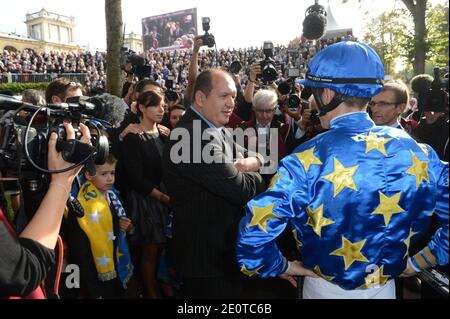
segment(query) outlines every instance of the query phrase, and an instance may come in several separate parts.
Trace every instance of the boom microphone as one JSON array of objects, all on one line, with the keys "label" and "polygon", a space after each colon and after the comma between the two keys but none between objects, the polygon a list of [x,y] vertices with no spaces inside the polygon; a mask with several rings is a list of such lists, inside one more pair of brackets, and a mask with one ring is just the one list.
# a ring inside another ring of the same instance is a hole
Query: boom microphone
[{"label": "boom microphone", "polygon": [[124,103],[122,99],[113,95],[106,93],[99,95],[89,98],[89,102],[96,105],[94,117],[96,118],[110,123],[114,128],[119,127],[124,118],[125,114],[125,110]]},{"label": "boom microphone", "polygon": [[15,111],[23,106],[23,110],[28,111],[35,111],[39,109],[40,108],[29,103],[25,103],[13,97],[6,95],[4,95],[0,94],[0,110],[9,111]]},{"label": "boom microphone", "polygon": [[306,39],[311,40],[315,40],[319,39],[324,36],[327,26],[327,14],[323,6],[319,5],[317,0],[315,4],[307,9],[305,14],[305,18],[303,22],[303,35]]},{"label": "boom microphone", "polygon": [[434,80],[432,76],[427,74],[421,74],[416,76],[412,79],[410,83],[412,91],[416,93],[424,93],[429,91]]}]

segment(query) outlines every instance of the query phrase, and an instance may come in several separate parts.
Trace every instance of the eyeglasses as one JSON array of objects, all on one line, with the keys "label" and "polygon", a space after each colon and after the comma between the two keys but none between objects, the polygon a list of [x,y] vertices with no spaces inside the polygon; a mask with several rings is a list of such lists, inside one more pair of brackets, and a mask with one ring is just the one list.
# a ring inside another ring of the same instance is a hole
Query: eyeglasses
[{"label": "eyeglasses", "polygon": [[382,101],[378,102],[370,101],[368,104],[369,107],[371,108],[377,106],[382,107],[380,108],[385,108],[391,105],[397,106],[399,103],[394,102],[390,102]]},{"label": "eyeglasses", "polygon": [[270,114],[274,113],[276,109],[255,109],[255,112],[260,113],[265,113]]}]

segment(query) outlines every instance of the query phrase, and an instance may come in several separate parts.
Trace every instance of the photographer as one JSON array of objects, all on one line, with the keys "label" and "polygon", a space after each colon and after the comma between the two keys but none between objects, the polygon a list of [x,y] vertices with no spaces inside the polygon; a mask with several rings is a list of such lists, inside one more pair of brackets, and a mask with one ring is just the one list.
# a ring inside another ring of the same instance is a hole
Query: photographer
[{"label": "photographer", "polygon": [[[68,172],[52,175],[48,191],[33,218],[20,235],[18,239],[14,238],[13,232],[2,212],[0,210],[0,256],[0,297],[17,296],[26,296],[33,292],[45,278],[49,268],[54,264],[54,255],[53,251],[55,247],[65,206],[73,180],[82,167],[79,167]],[[48,145],[48,169],[53,170],[58,170],[66,168],[72,165],[63,160],[61,153],[57,153],[56,148],[57,135],[53,133],[50,137]],[[84,143],[90,143],[90,135],[87,127],[81,124],[79,125],[83,135],[81,139]],[[71,124],[64,123],[68,139],[75,139],[75,133]],[[38,293],[33,296],[43,298],[42,293]]]},{"label": "photographer", "polygon": [[[192,52],[191,62],[189,66],[188,81],[188,85],[184,94],[185,96],[185,100],[187,103],[191,103],[193,99],[192,93],[196,79],[199,73],[199,64],[198,66],[199,52],[200,49],[203,45],[203,41],[200,36],[196,36],[194,40],[194,46]],[[186,105],[184,106],[188,107],[191,105]]]},{"label": "photographer", "polygon": [[[412,132],[413,136],[420,142],[430,145],[436,152],[441,160],[449,161],[448,143],[449,137],[449,115],[448,102],[444,103],[441,105],[432,105],[433,100],[429,101],[428,99],[422,101],[419,97],[419,104],[420,120],[418,125]],[[430,90],[433,82],[433,77],[426,75],[418,75],[411,80],[411,86],[414,91],[420,95]],[[448,100],[448,92],[447,94],[447,102]]]}]

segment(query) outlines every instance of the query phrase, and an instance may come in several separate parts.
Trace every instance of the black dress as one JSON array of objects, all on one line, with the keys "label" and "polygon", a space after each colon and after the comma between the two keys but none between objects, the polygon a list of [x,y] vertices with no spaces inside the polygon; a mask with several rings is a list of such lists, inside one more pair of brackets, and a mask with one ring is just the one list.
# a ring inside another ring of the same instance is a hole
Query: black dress
[{"label": "black dress", "polygon": [[166,239],[164,233],[167,221],[167,208],[158,200],[151,198],[150,194],[154,188],[164,192],[164,188],[161,182],[162,180],[162,153],[165,142],[165,137],[159,133],[153,134],[145,133],[141,135],[133,134],[128,134],[124,140],[123,147],[123,163],[125,170],[126,188],[126,211],[135,228],[134,232],[130,236],[130,241],[142,244],[154,243],[155,244],[164,244]]}]

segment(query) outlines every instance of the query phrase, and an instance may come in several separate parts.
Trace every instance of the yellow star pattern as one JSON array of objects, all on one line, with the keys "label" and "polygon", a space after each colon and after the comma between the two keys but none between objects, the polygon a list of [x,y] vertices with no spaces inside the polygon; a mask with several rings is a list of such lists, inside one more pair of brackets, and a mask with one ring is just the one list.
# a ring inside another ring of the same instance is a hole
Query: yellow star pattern
[{"label": "yellow star pattern", "polygon": [[396,214],[400,213],[405,212],[398,204],[400,200],[400,197],[402,193],[400,192],[396,194],[391,197],[389,197],[385,195],[381,192],[379,192],[380,198],[380,203],[379,205],[373,213],[372,211],[372,215],[374,215],[378,214],[383,215],[385,224],[385,226],[388,226],[393,215]]},{"label": "yellow star pattern", "polygon": [[252,208],[253,212],[253,216],[250,222],[247,227],[250,227],[258,225],[263,231],[267,233],[267,221],[272,218],[279,218],[278,216],[273,213],[273,209],[275,205],[276,204],[271,204],[267,206],[262,208],[261,208],[253,206]]},{"label": "yellow star pattern", "polygon": [[323,216],[323,210],[324,206],[323,204],[315,210],[314,211],[307,207],[307,213],[309,217],[308,220],[307,224],[312,227],[315,233],[320,237],[321,237],[321,231],[322,227],[328,226],[335,223],[335,222],[331,220],[324,217]]},{"label": "yellow star pattern", "polygon": [[332,182],[334,185],[334,198],[346,187],[356,191],[358,190],[355,183],[353,179],[353,175],[354,175],[359,166],[358,165],[351,167],[347,168],[342,165],[337,158],[334,158],[334,172],[328,175],[321,177],[327,180]]},{"label": "yellow star pattern", "polygon": [[312,164],[313,165],[322,165],[323,163],[314,155],[315,145],[314,147],[303,152],[295,154],[303,166],[306,172],[308,172]]},{"label": "yellow star pattern", "polygon": [[427,148],[424,144],[419,144],[419,145],[421,149],[425,154],[428,158],[429,156],[429,152]]},{"label": "yellow star pattern", "polygon": [[360,287],[362,289],[374,288],[380,286],[384,285],[386,283],[390,276],[388,275],[384,275],[384,265],[380,266],[375,272],[368,274],[365,278],[365,284]]},{"label": "yellow star pattern", "polygon": [[404,256],[404,258],[408,256],[408,253],[410,245],[410,241],[413,236],[417,234],[418,233],[413,232],[411,228],[410,231],[410,232],[408,236],[405,240],[404,242],[406,246],[406,252]]},{"label": "yellow star pattern", "polygon": [[339,256],[344,258],[345,270],[347,270],[351,265],[354,261],[368,262],[368,260],[361,252],[362,249],[366,241],[366,239],[356,243],[351,242],[342,235],[342,247],[338,249],[329,254],[332,255]]},{"label": "yellow star pattern", "polygon": [[418,159],[416,155],[412,152],[411,151],[412,156],[412,160],[413,162],[412,166],[408,169],[406,173],[415,176],[416,180],[416,188],[417,190],[419,186],[421,183],[423,179],[429,183],[430,183],[428,172],[428,162],[423,162]]},{"label": "yellow star pattern", "polygon": [[296,243],[297,249],[300,250],[300,249],[303,245],[298,238],[297,231],[295,228],[292,232],[293,234],[294,239]]},{"label": "yellow star pattern", "polygon": [[283,174],[277,174],[274,176],[273,177],[268,187],[268,190],[270,190],[274,187],[276,183],[282,175]]},{"label": "yellow star pattern", "polygon": [[368,136],[361,135],[360,137],[366,142],[366,154],[373,150],[377,150],[384,155],[387,156],[387,153],[385,148],[385,144],[386,144],[392,140],[394,138],[383,138],[379,137],[374,133],[370,132]]},{"label": "yellow star pattern", "polygon": [[247,270],[246,266],[245,265],[244,263],[241,268],[241,272],[245,275],[249,277],[251,277],[260,273],[258,271],[262,268],[264,267],[262,266],[253,270]]},{"label": "yellow star pattern", "polygon": [[318,266],[317,266],[313,269],[314,273],[315,273],[319,276],[328,281],[332,281],[335,277],[324,275],[321,271],[320,267]]},{"label": "yellow star pattern", "polygon": [[123,256],[125,255],[123,254],[118,250],[117,251],[117,260],[118,260]]}]

